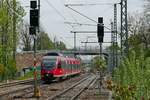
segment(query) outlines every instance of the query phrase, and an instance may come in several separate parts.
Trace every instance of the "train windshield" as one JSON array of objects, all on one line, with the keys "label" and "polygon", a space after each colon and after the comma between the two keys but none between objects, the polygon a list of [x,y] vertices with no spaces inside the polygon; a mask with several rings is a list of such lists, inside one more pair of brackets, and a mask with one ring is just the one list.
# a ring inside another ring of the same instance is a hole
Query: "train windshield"
[{"label": "train windshield", "polygon": [[55,59],[44,59],[42,63],[43,67],[43,68],[48,70],[53,69],[54,65],[55,67],[56,61]]}]

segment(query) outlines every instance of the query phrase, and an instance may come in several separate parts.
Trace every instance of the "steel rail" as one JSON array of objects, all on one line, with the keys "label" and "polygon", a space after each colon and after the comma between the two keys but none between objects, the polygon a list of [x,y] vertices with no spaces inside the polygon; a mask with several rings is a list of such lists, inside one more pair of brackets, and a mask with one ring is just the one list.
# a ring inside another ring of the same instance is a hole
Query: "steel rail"
[{"label": "steel rail", "polygon": [[78,96],[82,93],[83,93],[84,90],[85,92],[86,88],[87,90],[89,86],[92,82],[93,84],[93,82],[96,78],[97,77],[94,78],[82,89],[74,96],[69,100],[76,100]]},{"label": "steel rail", "polygon": [[98,79],[97,75],[96,78],[91,84],[88,88],[89,90],[93,85],[94,87],[95,82],[96,83]]},{"label": "steel rail", "polygon": [[75,87],[80,84],[84,81],[88,79],[88,77],[85,78],[74,84],[70,87],[62,91],[55,95],[51,97],[47,98],[47,100],[53,100],[63,94]]},{"label": "steel rail", "polygon": [[[31,89],[35,87],[33,85],[31,86],[27,86],[23,88],[16,89],[11,91],[8,91],[0,92],[0,97],[6,96],[7,95],[16,93],[20,91],[23,91],[27,89]],[[33,78],[32,80],[27,80],[29,81],[25,80],[27,81],[22,81],[20,82],[21,83],[17,82],[17,85],[22,84],[28,83],[33,82]],[[15,82],[12,83],[15,83],[11,85],[11,86],[15,86],[16,85]],[[10,87],[9,85],[8,87]],[[24,82],[25,83],[23,83],[23,82]]]},{"label": "steel rail", "polygon": [[[82,83],[84,81],[88,79],[89,79],[87,75],[87,77],[74,84],[70,87],[66,89],[61,92],[60,92],[57,94],[45,100],[54,100],[58,97],[59,97],[64,94],[68,92],[70,90]],[[93,82],[93,79],[96,79],[94,78],[93,77],[92,81],[90,81],[90,83]],[[86,89],[88,87],[83,88]],[[82,89],[82,91],[83,91],[83,90]]]},{"label": "steel rail", "polygon": [[[10,91],[1,92],[0,95],[0,97],[2,97],[10,94],[14,94],[20,91],[23,91],[27,89],[33,89],[34,88],[33,84],[32,86],[27,86],[23,88],[18,89]],[[41,85],[40,87],[42,87]],[[2,99],[0,99],[0,100],[1,100]]]},{"label": "steel rail", "polygon": [[[13,98],[17,98],[16,99],[19,97],[19,98],[22,97],[27,94],[34,93],[34,89],[31,89],[33,90],[23,93],[22,93],[18,95],[13,96]],[[40,90],[41,89],[49,86],[47,85],[43,85],[45,86],[40,86]],[[33,85],[32,88],[34,88]],[[27,89],[28,89],[28,88],[27,87]],[[26,89],[25,88],[25,90],[26,90]]]},{"label": "steel rail", "polygon": [[3,88],[13,86],[21,84],[33,82],[33,79],[27,79],[29,80],[25,80],[13,82],[0,84],[0,88]]},{"label": "steel rail", "polygon": [[11,91],[4,92],[0,93],[0,97],[1,97],[14,93],[21,91],[23,91],[27,89],[34,88],[34,86],[29,86],[24,88],[23,88]]},{"label": "steel rail", "polygon": [[[13,96],[13,98],[17,98],[15,99],[22,97],[27,94],[33,93],[35,91],[33,90],[27,92],[23,93],[22,93],[18,95]],[[46,87],[49,87],[49,85],[45,85],[47,86],[43,85],[45,86],[40,85],[40,89],[42,89]],[[57,84],[57,83],[53,83],[52,82],[51,87],[55,87],[53,86]]]}]

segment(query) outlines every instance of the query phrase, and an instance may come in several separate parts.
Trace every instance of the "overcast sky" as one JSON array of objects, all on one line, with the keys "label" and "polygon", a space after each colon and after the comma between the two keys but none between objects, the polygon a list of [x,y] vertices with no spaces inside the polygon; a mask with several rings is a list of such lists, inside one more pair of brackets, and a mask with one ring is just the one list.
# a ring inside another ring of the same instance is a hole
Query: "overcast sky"
[{"label": "overcast sky", "polygon": [[[99,16],[102,16],[104,19],[104,25],[110,28],[110,21],[113,20],[113,3],[118,3],[121,1],[119,0],[41,0],[41,7],[40,24],[44,31],[48,33],[48,34],[52,40],[56,37],[58,41],[63,41],[67,46],[69,48],[73,47],[73,34],[69,32],[72,31],[96,31],[96,26],[86,26],[84,25],[80,26],[78,25],[72,26],[68,24],[64,23],[65,22],[71,22],[76,23],[89,24],[96,25],[96,23],[82,16],[70,9],[64,6],[64,4],[86,4],[83,6],[69,6],[71,7],[79,12],[96,21]],[[129,13],[138,12],[142,12],[144,0],[128,0],[128,11]],[[96,37],[96,33],[94,34],[77,34],[77,46],[83,46],[85,45],[81,43],[81,41],[83,42],[87,40],[87,36],[94,36]],[[30,0],[17,0],[24,6],[27,13],[27,14],[24,19],[25,21],[29,23],[29,14],[30,6],[29,8],[30,2]],[[118,5],[118,26],[119,28],[120,18],[120,5]],[[104,42],[105,41],[110,41],[110,34],[105,34]],[[90,38],[89,37],[88,41],[97,41],[97,38]],[[88,44],[88,46],[98,46],[98,44]],[[87,5],[89,4],[100,4],[98,5]]]}]

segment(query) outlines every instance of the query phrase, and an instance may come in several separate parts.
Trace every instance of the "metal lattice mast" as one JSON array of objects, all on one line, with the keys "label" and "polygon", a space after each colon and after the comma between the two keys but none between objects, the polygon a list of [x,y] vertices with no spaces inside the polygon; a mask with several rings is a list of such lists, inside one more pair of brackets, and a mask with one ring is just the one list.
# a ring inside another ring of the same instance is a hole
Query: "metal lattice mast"
[{"label": "metal lattice mast", "polygon": [[115,41],[114,34],[114,24],[115,23],[111,22],[111,72],[115,66],[115,56],[114,45]]},{"label": "metal lattice mast", "polygon": [[127,21],[127,0],[121,0],[121,4],[120,2],[121,6],[121,54],[126,55],[128,54],[128,48],[129,50],[128,45],[128,34]]},{"label": "metal lattice mast", "polygon": [[117,41],[117,4],[114,4],[114,39],[115,51],[114,50],[115,54],[115,60],[114,58],[115,62],[115,67],[117,67],[118,61],[118,57],[117,56],[118,52],[117,51],[117,44],[118,46]]}]

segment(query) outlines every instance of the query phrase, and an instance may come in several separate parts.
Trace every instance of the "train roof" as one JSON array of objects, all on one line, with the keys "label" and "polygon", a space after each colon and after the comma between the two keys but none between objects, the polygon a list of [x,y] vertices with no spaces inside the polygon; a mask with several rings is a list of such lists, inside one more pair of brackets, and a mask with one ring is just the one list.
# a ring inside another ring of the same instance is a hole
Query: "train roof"
[{"label": "train roof", "polygon": [[44,55],[45,56],[63,56],[63,54],[61,53],[53,52],[49,52]]},{"label": "train roof", "polygon": [[42,60],[43,59],[57,59],[58,56],[43,56]]},{"label": "train roof", "polygon": [[49,52],[47,53],[43,56],[43,59],[54,59],[61,58],[73,60],[80,60],[73,57],[66,56],[61,53],[55,52]]}]

